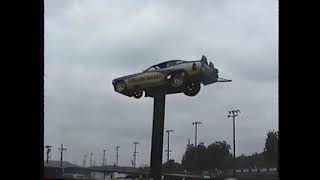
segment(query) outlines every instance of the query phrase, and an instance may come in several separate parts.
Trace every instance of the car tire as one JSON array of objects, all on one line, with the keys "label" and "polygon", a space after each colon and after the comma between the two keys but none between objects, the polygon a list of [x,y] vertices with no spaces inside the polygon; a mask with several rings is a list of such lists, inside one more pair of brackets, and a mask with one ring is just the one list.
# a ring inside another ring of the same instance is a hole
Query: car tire
[{"label": "car tire", "polygon": [[137,99],[141,98],[143,95],[143,91],[142,90],[138,90],[134,92],[133,97],[135,97]]},{"label": "car tire", "polygon": [[200,91],[201,87],[200,83],[192,82],[191,82],[187,84],[185,88],[183,93],[188,96],[193,96],[197,95]]},{"label": "car tire", "polygon": [[172,74],[171,81],[171,83],[172,87],[177,88],[182,87],[184,85],[185,81],[185,76],[184,78],[185,73],[183,72],[178,72],[180,73],[176,73]]},{"label": "car tire", "polygon": [[115,87],[116,91],[121,92],[125,91],[126,87],[125,81],[120,81],[116,83]]}]

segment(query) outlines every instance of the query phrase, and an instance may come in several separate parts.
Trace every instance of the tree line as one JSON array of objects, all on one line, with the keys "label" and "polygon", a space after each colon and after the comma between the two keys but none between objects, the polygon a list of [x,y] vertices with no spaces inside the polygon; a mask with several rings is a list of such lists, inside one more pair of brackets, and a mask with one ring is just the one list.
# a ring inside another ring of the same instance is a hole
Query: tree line
[{"label": "tree line", "polygon": [[[233,169],[233,156],[231,152],[231,146],[225,141],[216,141],[206,146],[202,143],[196,146],[188,145],[182,159],[181,165],[173,160],[171,160],[163,164],[163,170],[166,172],[174,172],[187,170],[188,171],[211,171],[217,169],[222,170],[229,169]],[[278,168],[278,163],[279,153],[278,149],[279,141],[279,131],[269,131],[266,138],[263,152],[257,154],[257,152],[247,156],[242,154],[236,158],[236,162],[235,164],[237,169],[252,168]]]}]

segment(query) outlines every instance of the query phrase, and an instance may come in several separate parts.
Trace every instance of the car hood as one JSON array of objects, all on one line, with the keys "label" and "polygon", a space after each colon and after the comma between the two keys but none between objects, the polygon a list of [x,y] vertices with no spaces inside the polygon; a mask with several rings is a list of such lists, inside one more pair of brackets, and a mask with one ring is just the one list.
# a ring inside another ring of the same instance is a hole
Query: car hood
[{"label": "car hood", "polygon": [[127,79],[135,76],[140,74],[142,73],[136,73],[134,74],[128,75],[117,78],[112,81],[113,84],[115,81]]}]

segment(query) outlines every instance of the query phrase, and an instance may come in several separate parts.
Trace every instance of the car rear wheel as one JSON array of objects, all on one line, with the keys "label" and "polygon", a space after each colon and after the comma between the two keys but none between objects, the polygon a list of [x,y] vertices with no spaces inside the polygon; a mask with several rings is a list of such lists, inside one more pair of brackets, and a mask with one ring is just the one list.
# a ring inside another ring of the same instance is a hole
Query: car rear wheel
[{"label": "car rear wheel", "polygon": [[183,85],[185,82],[184,73],[182,72],[180,73],[176,73],[172,75],[171,81],[171,85],[176,88],[178,88],[182,86],[183,86]]},{"label": "car rear wheel", "polygon": [[125,90],[126,86],[125,82],[124,81],[120,81],[116,83],[116,88],[115,86],[116,90],[116,91],[121,92],[123,92]]},{"label": "car rear wheel", "polygon": [[188,83],[184,91],[184,94],[188,96],[194,96],[198,94],[201,88],[201,87],[200,83],[193,82],[189,82],[191,83]]},{"label": "car rear wheel", "polygon": [[143,95],[143,91],[142,90],[138,90],[134,92],[133,96],[138,99],[139,97],[140,99]]}]

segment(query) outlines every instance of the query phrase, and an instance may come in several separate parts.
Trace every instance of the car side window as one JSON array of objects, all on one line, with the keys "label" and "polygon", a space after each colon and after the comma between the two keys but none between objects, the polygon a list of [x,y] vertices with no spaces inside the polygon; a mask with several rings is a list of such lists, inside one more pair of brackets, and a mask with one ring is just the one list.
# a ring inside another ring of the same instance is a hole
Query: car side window
[{"label": "car side window", "polygon": [[169,67],[175,65],[175,63],[173,62],[168,62],[166,65],[166,67]]},{"label": "car side window", "polygon": [[155,67],[151,67],[146,70],[147,71],[152,71],[156,70]]},{"label": "car side window", "polygon": [[152,71],[160,69],[158,66],[153,66],[151,67],[144,71],[147,71],[145,72]]},{"label": "car side window", "polygon": [[183,63],[183,61],[171,61],[173,62],[168,62],[166,65],[166,67],[169,67]]},{"label": "car side window", "polygon": [[166,67],[169,67],[179,64],[179,61],[171,61],[173,62],[168,62],[166,63]]}]

